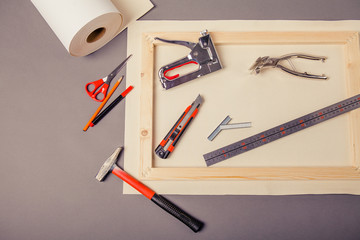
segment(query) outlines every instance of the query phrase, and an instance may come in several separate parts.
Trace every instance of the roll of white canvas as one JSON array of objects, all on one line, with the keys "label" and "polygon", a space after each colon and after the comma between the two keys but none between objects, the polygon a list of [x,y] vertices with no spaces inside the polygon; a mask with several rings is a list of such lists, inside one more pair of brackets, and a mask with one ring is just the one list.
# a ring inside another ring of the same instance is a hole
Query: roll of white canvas
[{"label": "roll of white canvas", "polygon": [[32,0],[32,2],[70,54],[74,56],[85,56],[97,50],[114,38],[124,27],[124,23],[123,14],[114,5],[110,0]]}]

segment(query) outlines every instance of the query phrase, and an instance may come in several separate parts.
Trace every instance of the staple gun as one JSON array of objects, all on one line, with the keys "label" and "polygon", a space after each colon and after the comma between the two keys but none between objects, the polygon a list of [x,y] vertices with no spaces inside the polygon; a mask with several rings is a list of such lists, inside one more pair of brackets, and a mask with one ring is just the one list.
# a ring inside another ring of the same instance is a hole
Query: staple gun
[{"label": "staple gun", "polygon": [[[189,81],[216,71],[222,69],[222,66],[214,45],[212,40],[207,30],[200,32],[201,36],[198,43],[189,42],[185,41],[171,40],[167,40],[160,38],[156,37],[155,40],[159,40],[168,43],[181,45],[190,48],[191,52],[185,57],[167,65],[161,67],[158,73],[162,85],[164,89],[169,89],[178,85]],[[182,76],[178,74],[169,77],[169,71],[170,71],[188,64],[198,64],[198,69]]]}]

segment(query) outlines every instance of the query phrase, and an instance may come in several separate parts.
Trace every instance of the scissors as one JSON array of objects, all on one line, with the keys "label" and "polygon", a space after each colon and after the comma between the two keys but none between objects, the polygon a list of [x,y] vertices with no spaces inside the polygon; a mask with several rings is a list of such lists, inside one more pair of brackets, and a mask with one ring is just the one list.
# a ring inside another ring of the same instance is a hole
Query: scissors
[{"label": "scissors", "polygon": [[128,60],[132,57],[132,53],[119,65],[108,75],[105,77],[95,81],[87,83],[85,87],[85,89],[88,94],[92,99],[96,101],[101,102],[106,98],[107,92],[110,84],[113,79],[125,65]]}]

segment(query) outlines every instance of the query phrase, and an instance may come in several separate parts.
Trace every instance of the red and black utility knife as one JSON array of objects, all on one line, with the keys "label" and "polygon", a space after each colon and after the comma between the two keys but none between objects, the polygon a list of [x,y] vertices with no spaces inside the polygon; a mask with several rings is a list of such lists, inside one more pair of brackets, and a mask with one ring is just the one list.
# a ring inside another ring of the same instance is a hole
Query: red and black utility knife
[{"label": "red and black utility knife", "polygon": [[192,104],[186,108],[186,109],[175,124],[168,133],[155,150],[155,153],[161,158],[166,159],[169,155],[174,149],[176,144],[189,125],[192,120],[196,115],[198,111],[198,109],[202,102],[202,98],[199,94],[198,96]]}]

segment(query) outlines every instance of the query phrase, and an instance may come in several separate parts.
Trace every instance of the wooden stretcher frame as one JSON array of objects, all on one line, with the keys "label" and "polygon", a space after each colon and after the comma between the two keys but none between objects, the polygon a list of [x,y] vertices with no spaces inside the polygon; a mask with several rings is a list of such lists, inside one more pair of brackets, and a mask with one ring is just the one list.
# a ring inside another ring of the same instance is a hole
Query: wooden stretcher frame
[{"label": "wooden stretcher frame", "polygon": [[[360,179],[360,124],[360,111],[356,110],[349,113],[351,136],[350,135],[352,165],[340,167],[231,167],[224,168],[210,167],[155,167],[153,157],[154,146],[153,139],[153,85],[155,81],[154,70],[155,47],[164,43],[154,40],[155,37],[160,37],[166,39],[198,39],[199,34],[196,32],[191,33],[158,32],[154,33],[144,33],[142,36],[142,62],[140,106],[140,154],[139,177],[143,180],[217,180],[221,179],[258,180],[304,180],[308,179],[313,180],[343,180]],[[284,44],[291,45],[304,45],[308,44],[317,45],[340,45],[344,46],[347,93],[349,97],[360,93],[360,61],[359,38],[358,32],[349,31],[345,32],[339,32],[210,32],[215,45],[280,45]]]}]

